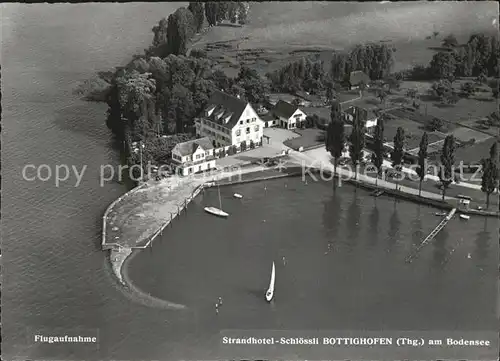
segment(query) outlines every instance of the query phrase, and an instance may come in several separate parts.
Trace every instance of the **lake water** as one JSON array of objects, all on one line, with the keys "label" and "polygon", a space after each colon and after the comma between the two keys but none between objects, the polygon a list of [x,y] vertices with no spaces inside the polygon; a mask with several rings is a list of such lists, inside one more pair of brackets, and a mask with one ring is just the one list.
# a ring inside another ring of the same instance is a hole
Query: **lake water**
[{"label": "lake water", "polygon": [[[334,197],[330,184],[310,182],[306,187],[298,178],[267,182],[267,192],[260,183],[221,188],[230,218],[223,220],[208,216],[201,208],[216,201],[213,189],[197,199],[189,209],[150,249],[131,259],[128,272],[134,283],[146,293],[188,305],[188,310],[180,313],[155,307],[126,294],[117,284],[99,247],[103,212],[110,202],[126,191],[125,186],[114,183],[99,186],[99,165],[119,163],[119,156],[104,122],[106,106],[82,102],[71,94],[75,86],[98,70],[109,70],[150,45],[153,24],[183,4],[131,4],[35,5],[2,5],[3,177],[3,238],[2,349],[5,359],[167,359],[215,357],[217,332],[225,328],[304,328],[423,329],[451,329],[484,330],[496,328],[494,283],[497,271],[497,221],[472,218],[468,223],[452,222],[411,266],[402,261],[412,245],[422,239],[438,221],[429,208],[383,198],[375,199],[345,186]],[[57,188],[53,181],[23,181],[22,170],[26,164],[68,165],[86,169],[81,184],[76,188],[74,176]],[[62,335],[73,332],[99,335],[98,347],[70,344],[53,346],[32,343],[34,333]],[[261,299],[268,282],[272,259],[277,261],[276,303],[272,309]],[[213,305],[219,295],[225,300],[217,318]],[[238,202],[229,196],[237,191],[246,197]],[[447,263],[445,254],[455,247],[455,251]],[[284,255],[288,264],[279,262]]]}]

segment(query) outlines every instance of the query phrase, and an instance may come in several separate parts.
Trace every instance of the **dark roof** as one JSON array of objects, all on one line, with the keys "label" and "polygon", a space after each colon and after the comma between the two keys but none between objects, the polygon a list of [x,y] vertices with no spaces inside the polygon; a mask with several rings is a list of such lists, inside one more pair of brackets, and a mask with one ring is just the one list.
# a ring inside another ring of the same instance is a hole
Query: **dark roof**
[{"label": "dark roof", "polygon": [[190,155],[194,153],[198,147],[199,146],[200,146],[205,150],[213,149],[214,148],[212,143],[208,137],[204,137],[204,138],[195,139],[190,141],[179,143],[173,149],[183,156]]},{"label": "dark roof", "polygon": [[377,116],[376,112],[372,109],[369,109],[356,106],[350,106],[344,111],[343,112],[350,115],[354,116],[356,110],[365,111],[367,115],[366,120],[371,120],[376,118]]},{"label": "dark roof", "polygon": [[275,107],[274,107],[272,111],[276,116],[280,116],[285,118],[287,119],[291,117],[298,109],[298,106],[296,106],[282,100],[279,100]]},{"label": "dark roof", "polygon": [[371,79],[370,78],[367,74],[360,70],[358,70],[350,73],[349,82],[352,86],[355,86],[363,82],[366,84],[370,83]]},{"label": "dark roof", "polygon": [[[202,116],[226,128],[231,129],[236,125],[248,103],[243,100],[220,91],[215,91],[209,100]],[[206,117],[206,112],[213,111],[210,116]],[[229,117],[227,122],[224,120]]]},{"label": "dark roof", "polygon": [[265,122],[275,120],[276,118],[272,112],[269,112],[265,114],[260,116],[260,119]]}]

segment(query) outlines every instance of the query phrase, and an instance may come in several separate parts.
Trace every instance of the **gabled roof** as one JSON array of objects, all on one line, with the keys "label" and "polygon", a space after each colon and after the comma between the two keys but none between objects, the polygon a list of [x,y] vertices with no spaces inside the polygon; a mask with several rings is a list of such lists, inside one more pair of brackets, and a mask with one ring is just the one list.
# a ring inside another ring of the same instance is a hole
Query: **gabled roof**
[{"label": "gabled roof", "polygon": [[193,140],[176,144],[173,150],[178,153],[182,156],[192,155],[196,151],[198,147],[200,147],[205,150],[209,150],[214,148],[212,143],[208,137],[196,139]]},{"label": "gabled roof", "polygon": [[[248,103],[243,100],[220,91],[214,91],[211,98],[210,98],[202,116],[226,128],[231,129],[236,125]],[[213,111],[207,118],[205,112]],[[229,116],[229,119],[226,123],[225,121]]]},{"label": "gabled roof", "polygon": [[275,107],[274,107],[272,111],[276,116],[280,116],[285,118],[288,119],[299,109],[299,107],[291,104],[282,100],[279,100]]},{"label": "gabled roof", "polygon": [[363,82],[368,85],[371,81],[370,77],[367,74],[360,70],[358,70],[350,73],[349,82],[351,86],[355,86]]},{"label": "gabled roof", "polygon": [[369,109],[356,106],[350,106],[344,111],[342,112],[344,113],[353,116],[356,112],[357,111],[362,111],[366,112],[366,120],[370,120],[374,119],[378,116],[376,112],[372,109]]}]

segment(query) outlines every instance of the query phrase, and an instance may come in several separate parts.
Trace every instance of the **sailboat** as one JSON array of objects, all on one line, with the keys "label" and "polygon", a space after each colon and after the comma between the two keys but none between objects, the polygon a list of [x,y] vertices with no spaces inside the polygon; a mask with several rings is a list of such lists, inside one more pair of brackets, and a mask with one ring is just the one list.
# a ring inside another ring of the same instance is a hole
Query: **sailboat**
[{"label": "sailboat", "polygon": [[223,211],[222,208],[221,200],[220,191],[219,185],[217,185],[218,189],[219,205],[220,206],[219,208],[213,207],[205,207],[204,210],[208,213],[221,217],[225,217],[229,216],[229,214]]},{"label": "sailboat", "polygon": [[270,284],[265,296],[267,301],[270,303],[274,296],[275,277],[275,263],[273,262],[272,266],[272,270]]}]

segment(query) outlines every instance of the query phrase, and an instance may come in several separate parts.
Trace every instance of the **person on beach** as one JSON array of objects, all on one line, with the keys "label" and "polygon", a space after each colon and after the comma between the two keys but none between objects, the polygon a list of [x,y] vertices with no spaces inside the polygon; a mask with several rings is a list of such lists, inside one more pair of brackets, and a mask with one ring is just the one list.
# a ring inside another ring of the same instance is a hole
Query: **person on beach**
[{"label": "person on beach", "polygon": [[283,265],[286,265],[286,261],[285,256],[282,257],[283,263]]},{"label": "person on beach", "polygon": [[218,304],[221,305],[222,305],[222,297],[219,297],[218,300]]},{"label": "person on beach", "polygon": [[219,312],[219,307],[218,309],[219,305],[218,303],[215,304],[216,314],[220,313]]}]

